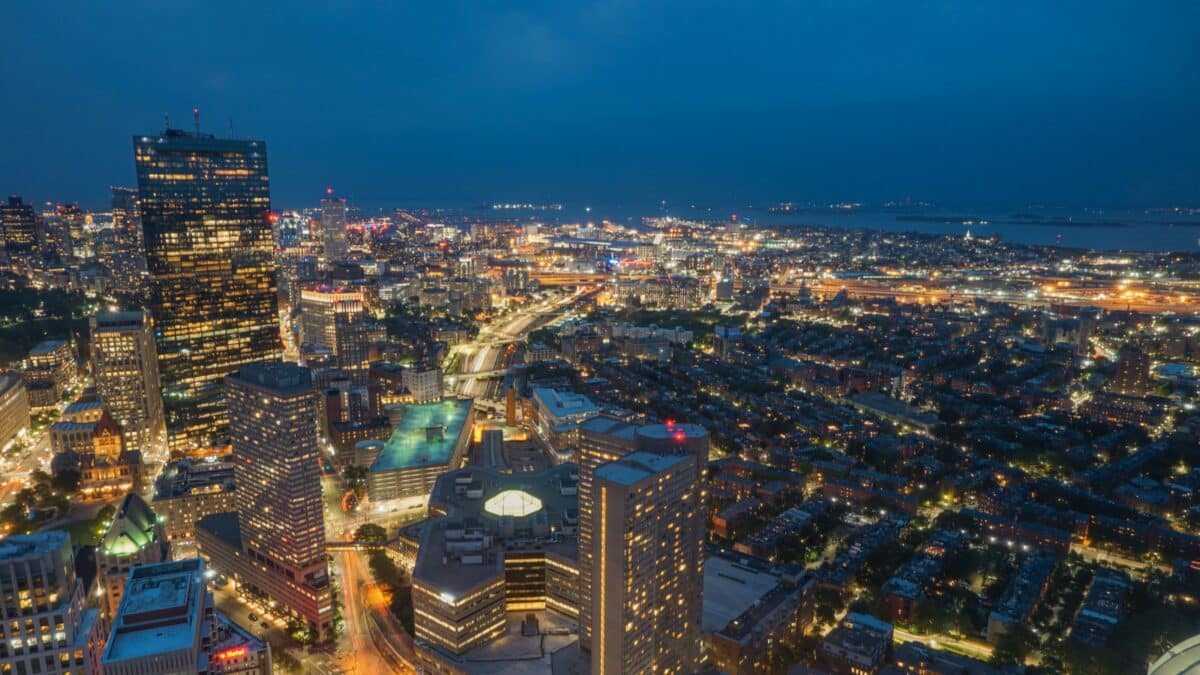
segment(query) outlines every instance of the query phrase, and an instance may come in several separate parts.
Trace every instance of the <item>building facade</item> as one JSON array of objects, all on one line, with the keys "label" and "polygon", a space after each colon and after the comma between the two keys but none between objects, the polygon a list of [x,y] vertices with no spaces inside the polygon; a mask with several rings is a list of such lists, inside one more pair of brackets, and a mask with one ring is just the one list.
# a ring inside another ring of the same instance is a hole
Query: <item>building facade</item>
[{"label": "building facade", "polygon": [[194,555],[196,551],[196,523],[203,518],[215,514],[233,512],[237,508],[234,497],[235,490],[234,467],[232,462],[209,458],[202,460],[178,460],[166,464],[156,480],[152,506],[164,523],[166,536],[176,556],[185,555]]},{"label": "building facade", "polygon": [[29,535],[13,535],[0,540],[0,672],[52,675],[99,675],[99,655],[104,646],[104,639],[98,610],[85,608],[84,590],[76,575],[71,543],[67,532],[53,530]]},{"label": "building facade", "polygon": [[2,231],[4,248],[10,257],[15,259],[32,256],[37,250],[36,242],[37,217],[31,205],[26,203],[18,196],[10,196],[6,201],[0,204],[0,227]]},{"label": "building facade", "polygon": [[361,292],[332,286],[321,286],[301,291],[301,332],[303,342],[329,351],[333,355],[338,367],[348,372],[355,384],[366,384],[369,362],[364,317],[363,297]]},{"label": "building facade", "polygon": [[222,572],[231,571],[243,585],[280,603],[297,617],[304,619],[315,634],[322,637],[331,631],[333,618],[320,483],[316,396],[309,370],[287,362],[248,365],[229,377],[227,385],[236,485],[236,513],[212,515],[198,523],[199,550]]},{"label": "building facade", "polygon": [[230,620],[215,609],[205,581],[205,565],[201,559],[193,558],[179,561],[135,566],[130,572],[124,596],[114,618],[101,663],[103,675],[158,675],[164,673],[218,675],[269,675],[273,672],[270,647]]},{"label": "building facade", "polygon": [[596,674],[652,672],[691,673],[698,671],[701,654],[701,618],[703,535],[695,530],[697,520],[703,523],[697,462],[690,456],[634,452],[615,462],[606,463],[595,470],[591,487],[593,515],[591,589],[591,672]]},{"label": "building facade", "polygon": [[142,311],[97,314],[90,319],[92,367],[98,396],[121,427],[128,447],[145,452],[162,442],[165,431],[157,356],[152,329],[148,318]]},{"label": "building facade", "polygon": [[[692,458],[698,477],[707,461],[710,442],[707,430],[692,424],[658,424],[644,425],[601,414],[579,423],[579,437],[576,461],[579,473],[580,648],[586,654],[592,650],[592,594],[596,588],[592,575],[596,568],[593,560],[594,536],[596,532],[593,481],[594,472],[605,463],[614,462],[635,451],[672,455],[683,455]],[[706,511],[702,508],[695,511],[695,521],[689,524],[688,537],[694,537],[696,548],[701,547],[706,536]],[[701,589],[702,563],[701,557],[694,574],[700,575],[692,588]],[[703,503],[704,493],[701,484],[697,483],[697,500]],[[698,590],[693,599],[698,608],[703,598]]]},{"label": "building facade", "polygon": [[227,445],[228,421],[223,394],[224,376],[249,363],[279,360],[282,348],[277,307],[266,147],[260,140],[218,139],[210,135],[168,129],[158,135],[133,137],[140,211],[145,243],[150,309],[154,322],[169,445],[173,455],[208,454]]},{"label": "building facade", "polygon": [[0,449],[6,448],[12,442],[28,430],[31,421],[29,401],[22,378],[12,373],[2,373],[0,377]]}]

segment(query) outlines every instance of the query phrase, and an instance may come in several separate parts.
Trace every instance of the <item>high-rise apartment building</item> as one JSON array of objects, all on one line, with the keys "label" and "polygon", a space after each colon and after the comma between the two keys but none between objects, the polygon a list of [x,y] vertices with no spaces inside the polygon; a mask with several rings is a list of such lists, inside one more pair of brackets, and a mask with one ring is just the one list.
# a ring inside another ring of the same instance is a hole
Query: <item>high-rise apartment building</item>
[{"label": "high-rise apartment building", "polygon": [[276,601],[306,621],[313,632],[323,636],[331,629],[333,616],[328,571],[319,468],[320,457],[317,438],[317,401],[309,370],[289,363],[250,364],[229,377],[227,385],[236,486],[237,513],[212,515],[196,524],[200,550],[223,572],[232,572],[243,585]]},{"label": "high-rise apartment building", "polygon": [[355,384],[366,384],[368,364],[367,332],[363,323],[365,317],[362,292],[323,284],[315,288],[302,290],[300,304],[302,341],[312,346],[328,350],[334,357],[339,368],[349,373]]},{"label": "high-rise apartment building", "polygon": [[324,248],[324,257],[328,265],[345,259],[348,251],[348,244],[345,229],[346,222],[347,206],[345,198],[332,196],[332,189],[329,195],[321,201],[322,207],[321,223]]},{"label": "high-rise apartment building", "polygon": [[600,675],[615,673],[693,673],[699,668],[701,644],[702,533],[696,531],[696,522],[703,522],[698,464],[693,457],[639,451],[598,467],[592,475],[591,498],[592,509],[590,621],[591,672]]},{"label": "high-rise apartment building", "polygon": [[72,545],[67,532],[58,529],[27,535],[11,535],[0,540],[0,674],[91,675],[99,673],[99,659],[105,642],[98,610],[85,608],[84,588],[76,576]]},{"label": "high-rise apartment building", "polygon": [[1141,348],[1136,346],[1127,346],[1121,350],[1117,361],[1115,374],[1109,384],[1109,390],[1127,396],[1143,396],[1150,392],[1151,388],[1150,379],[1150,368],[1151,364],[1149,354]]},{"label": "high-rise apartment building", "polygon": [[174,455],[223,453],[228,433],[228,418],[223,393],[224,376],[249,363],[279,360],[282,351],[277,308],[266,147],[260,140],[219,139],[210,135],[168,129],[158,135],[134,137],[139,209],[144,236],[150,292],[149,305],[154,322],[169,447]]},{"label": "high-rise apartment building", "polygon": [[33,209],[32,205],[24,203],[20,196],[10,196],[5,203],[0,203],[0,229],[2,229],[4,247],[10,257],[22,257],[29,256],[36,251],[36,233],[38,228],[37,217]]},{"label": "high-rise apartment building", "polygon": [[205,580],[205,564],[199,557],[185,560],[135,566],[130,572],[123,598],[114,617],[101,662],[104,675],[198,674],[209,675],[269,675],[273,672],[270,646],[234,623],[215,608]]},{"label": "high-rise apartment building", "polygon": [[[579,424],[579,441],[576,459],[579,469],[580,646],[586,654],[599,647],[593,641],[593,594],[596,590],[593,537],[597,536],[596,508],[593,487],[595,472],[606,463],[614,462],[636,451],[665,455],[690,457],[699,477],[707,461],[710,435],[702,427],[691,424],[662,424],[642,425],[602,414]],[[697,507],[686,531],[690,550],[695,549],[695,566],[688,573],[698,575],[690,582],[693,593],[685,600],[691,611],[699,612],[701,600],[702,559],[700,555],[706,531],[703,509]],[[696,503],[702,502],[704,497],[701,484],[698,480],[694,487]]]},{"label": "high-rise apartment building", "polygon": [[92,367],[98,396],[122,429],[128,448],[145,452],[158,444],[162,439],[164,431],[163,407],[156,349],[151,325],[146,315],[140,311],[101,313],[90,319]]},{"label": "high-rise apartment building", "polygon": [[102,609],[106,617],[114,616],[122,597],[130,570],[136,565],[159,563],[168,560],[170,548],[162,521],[138,493],[128,493],[118,507],[113,520],[95,549],[97,580],[103,596]]}]

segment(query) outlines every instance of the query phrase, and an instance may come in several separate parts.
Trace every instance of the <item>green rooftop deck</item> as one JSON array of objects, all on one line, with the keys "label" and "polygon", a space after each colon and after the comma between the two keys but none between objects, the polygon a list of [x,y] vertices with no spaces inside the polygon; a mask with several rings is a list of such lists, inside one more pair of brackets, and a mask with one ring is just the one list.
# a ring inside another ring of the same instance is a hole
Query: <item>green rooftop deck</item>
[{"label": "green rooftop deck", "polygon": [[[471,400],[448,400],[442,402],[423,404],[413,404],[405,406],[405,417],[392,433],[383,450],[370,468],[371,473],[449,463],[472,406]],[[443,430],[440,434],[433,430],[440,426]]]}]

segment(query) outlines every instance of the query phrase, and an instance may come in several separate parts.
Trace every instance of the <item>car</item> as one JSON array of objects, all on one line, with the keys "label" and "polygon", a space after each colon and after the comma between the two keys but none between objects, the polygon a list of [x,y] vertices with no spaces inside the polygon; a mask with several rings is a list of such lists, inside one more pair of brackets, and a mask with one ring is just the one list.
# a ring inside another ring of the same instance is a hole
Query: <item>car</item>
[{"label": "car", "polygon": [[258,619],[257,615],[253,613],[249,613],[248,617],[251,622],[257,621]]}]

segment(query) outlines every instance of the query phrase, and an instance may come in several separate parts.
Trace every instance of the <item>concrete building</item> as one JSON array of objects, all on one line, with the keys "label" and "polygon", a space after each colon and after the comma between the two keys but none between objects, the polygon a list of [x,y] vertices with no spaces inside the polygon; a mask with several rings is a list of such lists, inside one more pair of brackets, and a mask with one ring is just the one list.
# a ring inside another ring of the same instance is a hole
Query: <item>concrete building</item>
[{"label": "concrete building", "polygon": [[577,484],[574,464],[564,464],[541,472],[508,474],[474,466],[445,473],[438,479],[430,497],[430,512],[435,518],[422,528],[413,571],[414,620],[417,640],[427,644],[425,665],[435,673],[450,669],[467,653],[491,642],[508,632],[508,614],[551,611],[572,619],[578,614]]},{"label": "concrete building", "polygon": [[[580,648],[585,653],[591,652],[591,628],[593,553],[593,506],[592,502],[593,474],[604,463],[616,461],[637,450],[670,455],[678,454],[693,457],[698,476],[707,462],[709,449],[709,436],[706,430],[694,424],[665,424],[643,425],[606,415],[601,415],[586,420],[579,425],[579,440],[576,459],[579,471],[580,527]],[[690,533],[699,547],[705,538],[705,509],[699,507],[696,512],[697,521],[691,525]],[[700,500],[705,499],[702,490],[698,486]],[[703,571],[696,569],[697,580]],[[698,580],[693,587],[700,588]],[[701,600],[698,593],[695,602]]]},{"label": "concrete building", "polygon": [[690,455],[635,452],[595,469],[591,490],[593,512],[590,635],[591,672],[598,675],[619,672],[694,673],[700,664],[703,561],[703,539],[703,513],[698,462]]},{"label": "concrete building", "polygon": [[338,368],[349,373],[355,384],[366,384],[368,364],[367,332],[364,325],[364,313],[363,294],[359,291],[326,285],[300,291],[300,314],[301,337],[302,343],[330,351]]},{"label": "concrete building", "polygon": [[441,473],[460,467],[471,436],[475,413],[471,400],[448,400],[436,403],[405,405],[403,414],[384,447],[368,470],[368,495],[373,503],[402,499],[410,499],[423,504]]},{"label": "concrete building", "polygon": [[13,373],[0,373],[0,449],[6,448],[16,439],[28,430],[31,422],[30,407],[26,389],[21,377]]},{"label": "concrete building", "polygon": [[309,370],[292,364],[279,362],[249,365],[229,377],[226,385],[237,489],[235,493],[236,512],[209,516],[196,523],[199,549],[217,571],[231,574],[243,587],[279,602],[287,611],[306,622],[313,633],[324,637],[332,628],[332,609],[319,470],[320,455],[317,442],[316,399]]},{"label": "concrete building", "polygon": [[102,611],[105,617],[112,617],[119,606],[130,570],[133,566],[164,562],[169,559],[170,546],[161,520],[138,493],[129,493],[121,502],[110,525],[95,549],[97,580],[103,595]]},{"label": "concrete building", "polygon": [[151,323],[143,311],[101,313],[90,319],[92,368],[98,395],[122,429],[129,449],[144,452],[164,442],[165,430],[157,356]]},{"label": "concrete building", "polygon": [[28,393],[30,407],[36,411],[41,411],[53,408],[61,402],[63,394],[69,384],[76,378],[78,372],[73,345],[66,340],[45,340],[31,349],[26,358],[22,375]]},{"label": "concrete building", "polygon": [[840,624],[823,639],[819,649],[822,659],[831,673],[838,675],[873,675],[879,672],[891,655],[894,629],[892,625],[869,615],[851,612],[845,615]]},{"label": "concrete building", "polygon": [[75,566],[70,539],[66,531],[52,530],[29,535],[13,535],[0,540],[0,655],[0,672],[54,675],[99,675],[99,655],[105,645],[98,609],[85,609],[84,588],[75,575]]},{"label": "concrete building", "polygon": [[573,447],[578,441],[578,427],[580,423],[599,414],[599,407],[586,396],[570,391],[562,391],[546,387],[533,387],[532,398],[536,412],[534,426],[539,436],[553,448],[557,450]]},{"label": "concrete building", "polygon": [[136,566],[131,571],[122,601],[112,622],[112,627],[101,663],[104,675],[158,675],[163,673],[209,675],[269,675],[273,672],[270,647],[216,611],[205,581],[205,565],[201,559],[193,558],[180,561]]},{"label": "concrete building", "polygon": [[773,647],[792,644],[811,626],[813,613],[815,578],[801,567],[773,564],[761,559],[718,555],[706,559],[704,570],[704,595],[702,627],[709,645],[712,665],[722,672],[732,675],[747,675],[769,671]]},{"label": "concrete building", "polygon": [[1120,351],[1116,366],[1116,372],[1108,383],[1107,387],[1109,391],[1126,396],[1143,396],[1149,393],[1151,389],[1150,380],[1150,368],[1151,364],[1149,354],[1138,346],[1127,346]]},{"label": "concrete building", "polygon": [[234,467],[232,462],[210,458],[202,460],[177,460],[166,465],[156,480],[151,506],[163,522],[166,536],[176,557],[196,555],[196,524],[200,519],[213,514],[232,512],[236,509]]}]

